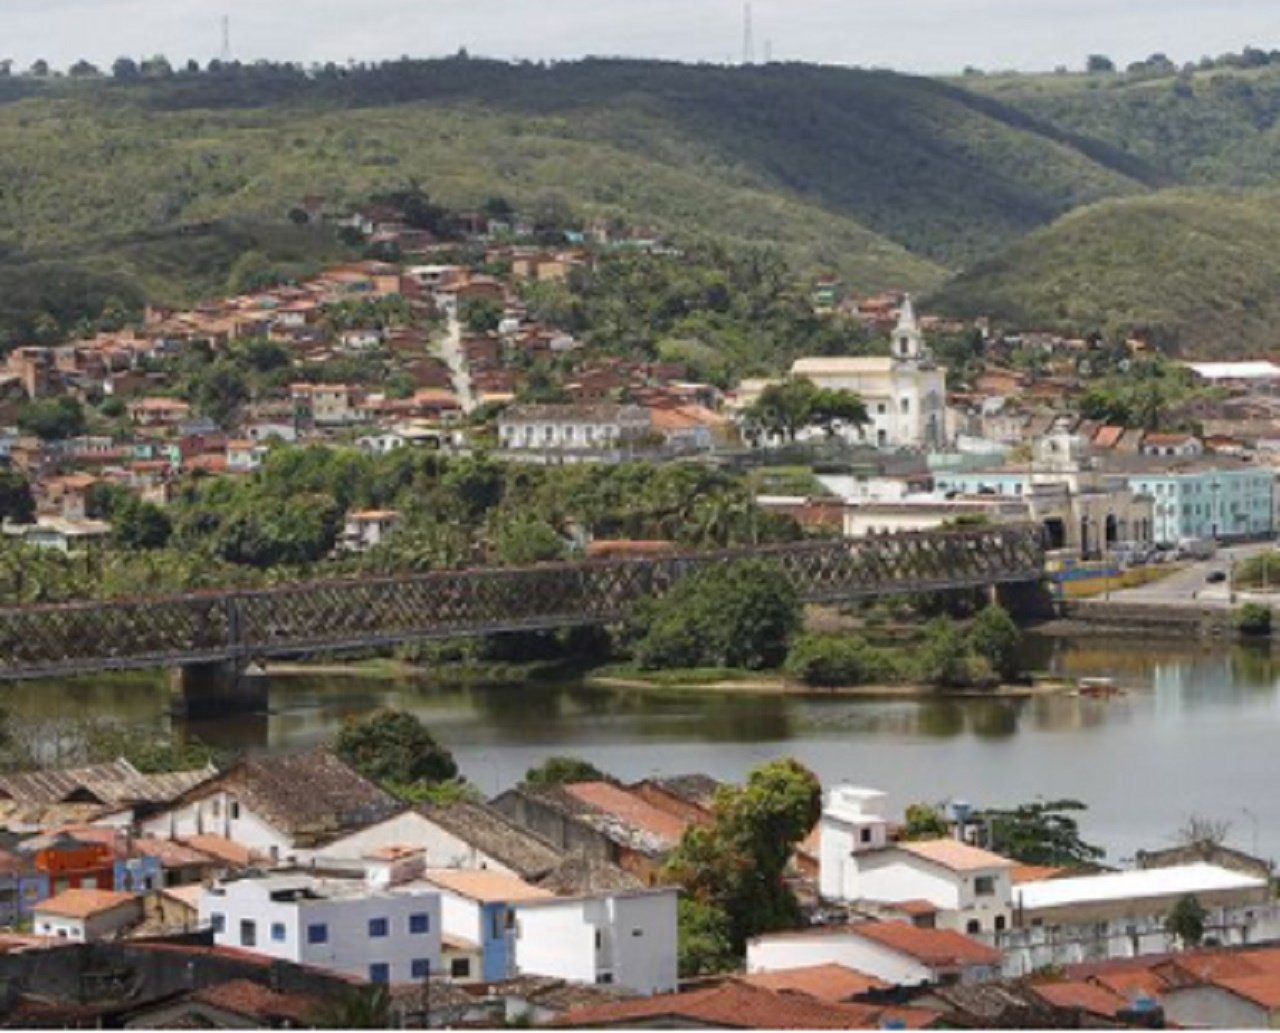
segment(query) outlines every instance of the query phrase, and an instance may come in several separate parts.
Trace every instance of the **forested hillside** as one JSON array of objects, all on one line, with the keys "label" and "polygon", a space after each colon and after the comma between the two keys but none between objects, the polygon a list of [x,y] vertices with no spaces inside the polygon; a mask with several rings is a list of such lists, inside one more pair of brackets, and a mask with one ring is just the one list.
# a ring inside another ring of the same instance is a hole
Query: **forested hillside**
[{"label": "forested hillside", "polygon": [[[594,60],[553,65],[511,64],[461,58],[350,69],[255,66],[147,77],[0,80],[0,319],[76,318],[102,300],[184,301],[222,289],[235,258],[249,248],[299,270],[345,255],[333,234],[290,228],[284,214],[306,194],[322,194],[337,208],[413,182],[456,209],[502,195],[526,212],[548,207],[660,229],[681,239],[778,246],[800,271],[834,270],[852,292],[934,289],[945,306],[1083,329],[1139,317],[1159,328],[1165,340],[1198,347],[1210,335],[1200,310],[1253,313],[1252,283],[1270,281],[1272,256],[1258,252],[1248,273],[1223,275],[1226,242],[1215,228],[1223,206],[1266,207],[1262,200],[1232,202],[1210,193],[1162,193],[1190,186],[1280,186],[1280,67],[1215,69],[1181,75],[969,76],[949,83],[883,72],[781,64],[740,68]],[[75,299],[51,298],[65,282],[78,284]],[[1253,345],[1251,329],[1234,339]]]},{"label": "forested hillside", "polygon": [[957,277],[930,300],[941,308],[964,315],[990,314],[1011,325],[1077,330],[1091,327],[1115,337],[1136,329],[1147,330],[1158,344],[1184,352],[1223,357],[1274,349],[1280,322],[1280,269],[1275,242],[1280,239],[1280,191],[1239,194],[1168,190],[1140,198],[1113,200],[1079,210]]}]

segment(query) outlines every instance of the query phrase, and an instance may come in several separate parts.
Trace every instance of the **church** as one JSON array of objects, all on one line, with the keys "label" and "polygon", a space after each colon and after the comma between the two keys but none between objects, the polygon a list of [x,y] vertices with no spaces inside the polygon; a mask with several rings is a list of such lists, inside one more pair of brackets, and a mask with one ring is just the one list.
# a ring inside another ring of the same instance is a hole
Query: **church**
[{"label": "church", "polygon": [[862,428],[859,439],[881,448],[916,448],[935,449],[944,445],[945,429],[946,370],[936,364],[926,345],[910,296],[903,301],[898,324],[893,333],[891,355],[887,357],[803,358],[793,363],[791,377],[808,379],[821,388],[850,391],[860,396],[865,404],[870,422]]}]

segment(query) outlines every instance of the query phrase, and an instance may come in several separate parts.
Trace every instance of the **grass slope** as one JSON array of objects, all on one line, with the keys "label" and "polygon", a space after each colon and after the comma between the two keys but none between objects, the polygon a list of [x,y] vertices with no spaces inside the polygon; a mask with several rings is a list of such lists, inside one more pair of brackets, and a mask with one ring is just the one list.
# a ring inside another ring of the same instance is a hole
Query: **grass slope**
[{"label": "grass slope", "polygon": [[1185,190],[1103,202],[1072,213],[959,276],[931,298],[929,303],[959,315],[991,314],[1014,325],[1117,332],[1136,327],[1149,327],[1158,342],[1184,353],[1222,356],[1274,352],[1280,320],[1280,260],[1274,243],[1280,238],[1280,191],[1227,193]]}]

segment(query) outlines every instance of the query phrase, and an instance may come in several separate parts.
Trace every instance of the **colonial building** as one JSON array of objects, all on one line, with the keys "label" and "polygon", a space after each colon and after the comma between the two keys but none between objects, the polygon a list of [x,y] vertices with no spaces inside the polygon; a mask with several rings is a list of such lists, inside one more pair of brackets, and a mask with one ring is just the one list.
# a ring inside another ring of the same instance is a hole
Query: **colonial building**
[{"label": "colonial building", "polygon": [[637,447],[655,433],[650,411],[640,406],[605,403],[596,405],[522,405],[509,407],[499,419],[498,428],[501,448],[517,452],[602,453]]},{"label": "colonial building", "polygon": [[926,345],[909,296],[903,303],[899,322],[893,333],[891,357],[819,358],[801,358],[791,368],[791,377],[808,379],[821,388],[855,392],[864,402],[870,422],[857,433],[858,437],[880,448],[937,448],[945,439],[946,370],[937,365]]}]

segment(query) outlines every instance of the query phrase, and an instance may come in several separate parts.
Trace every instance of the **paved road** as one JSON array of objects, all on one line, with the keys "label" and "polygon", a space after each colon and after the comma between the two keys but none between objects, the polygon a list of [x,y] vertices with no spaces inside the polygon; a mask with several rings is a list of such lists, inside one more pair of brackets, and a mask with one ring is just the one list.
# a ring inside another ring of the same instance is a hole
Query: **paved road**
[{"label": "paved road", "polygon": [[450,308],[447,313],[447,321],[446,334],[439,344],[439,354],[450,368],[455,394],[464,413],[469,414],[476,408],[477,404],[474,394],[469,370],[462,347],[462,327],[455,310]]},{"label": "paved road", "polygon": [[[1216,570],[1229,575],[1232,565],[1250,557],[1277,548],[1274,543],[1267,542],[1222,548],[1213,559],[1196,562],[1158,581],[1134,588],[1113,591],[1106,597],[1098,597],[1100,601],[1108,597],[1110,601],[1175,606],[1232,606],[1229,582],[1209,583],[1208,576]],[[1236,603],[1254,598],[1254,594],[1237,592],[1235,599]],[[1270,596],[1259,597],[1270,602]]]}]

